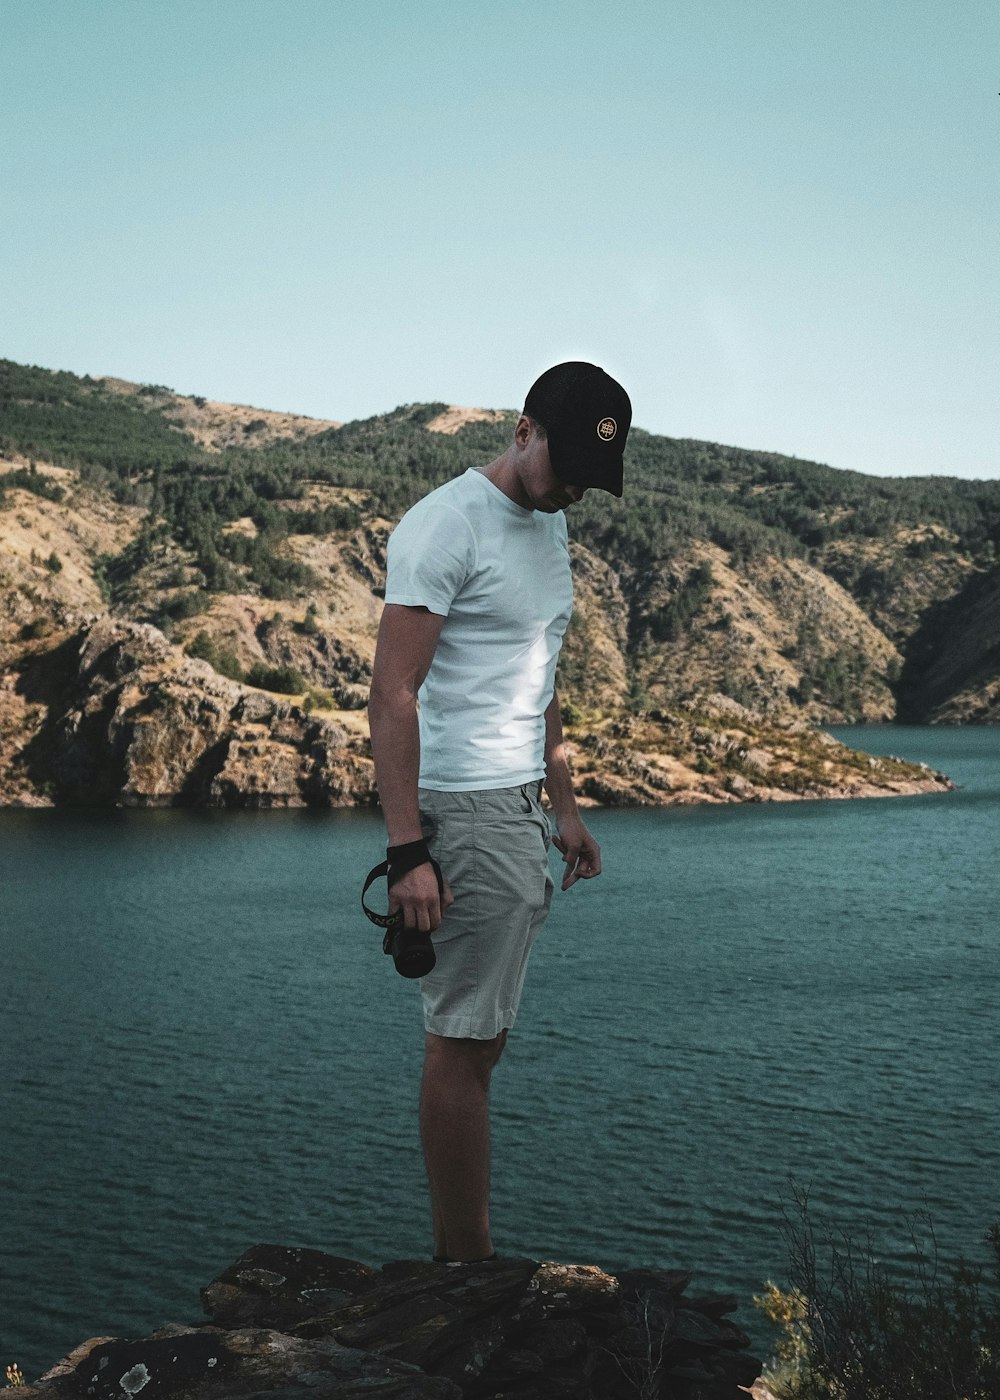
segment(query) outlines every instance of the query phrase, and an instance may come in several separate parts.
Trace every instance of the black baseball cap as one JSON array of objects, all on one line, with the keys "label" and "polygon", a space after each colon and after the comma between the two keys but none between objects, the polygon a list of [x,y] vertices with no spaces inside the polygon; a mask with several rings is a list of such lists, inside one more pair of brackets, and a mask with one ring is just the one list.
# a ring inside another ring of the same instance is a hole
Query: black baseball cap
[{"label": "black baseball cap", "polygon": [[563,362],[545,371],[533,384],[526,398],[523,412],[545,428],[552,470],[565,484],[602,489],[617,497],[623,496],[623,453],[631,422],[631,402],[624,388],[601,368],[587,362]]}]

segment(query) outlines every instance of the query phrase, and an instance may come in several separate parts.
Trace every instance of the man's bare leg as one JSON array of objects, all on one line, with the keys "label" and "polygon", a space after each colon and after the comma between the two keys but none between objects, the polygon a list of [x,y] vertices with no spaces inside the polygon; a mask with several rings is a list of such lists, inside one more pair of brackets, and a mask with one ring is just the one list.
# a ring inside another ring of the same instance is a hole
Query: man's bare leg
[{"label": "man's bare leg", "polygon": [[420,1106],[420,1126],[431,1196],[434,1227],[435,1254],[457,1260],[481,1260],[493,1253],[489,1217],[490,1164],[489,1089],[491,1073],[503,1050],[507,1036],[506,1029],[492,1040],[460,1039],[427,1034]]}]

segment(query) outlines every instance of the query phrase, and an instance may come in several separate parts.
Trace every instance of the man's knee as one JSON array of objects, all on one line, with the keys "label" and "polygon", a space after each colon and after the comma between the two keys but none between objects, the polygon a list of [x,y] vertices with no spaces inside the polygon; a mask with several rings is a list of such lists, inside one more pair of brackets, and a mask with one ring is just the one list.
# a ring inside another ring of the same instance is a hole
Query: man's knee
[{"label": "man's knee", "polygon": [[507,1030],[503,1029],[497,1036],[490,1039],[481,1039],[438,1036],[428,1032],[425,1037],[426,1058],[430,1064],[437,1064],[455,1069],[463,1068],[487,1081],[492,1070],[500,1059],[507,1041]]},{"label": "man's knee", "polygon": [[491,1048],[490,1069],[496,1065],[500,1058],[507,1042],[508,1031],[505,1027],[492,1041],[486,1042]]}]

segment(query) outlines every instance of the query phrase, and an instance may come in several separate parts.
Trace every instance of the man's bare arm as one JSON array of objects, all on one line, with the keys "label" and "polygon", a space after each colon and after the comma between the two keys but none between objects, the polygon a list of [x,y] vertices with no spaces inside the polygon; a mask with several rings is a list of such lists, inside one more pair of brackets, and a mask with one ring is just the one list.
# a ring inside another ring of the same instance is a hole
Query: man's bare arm
[{"label": "man's bare arm", "polygon": [[[424,608],[386,604],[381,621],[369,699],[369,723],[377,783],[386,824],[389,845],[400,845],[422,838],[418,803],[419,737],[416,698],[434,656],[444,619]],[[438,926],[443,911],[433,870],[427,863],[402,876],[391,888],[390,908],[403,907],[406,925],[430,931]],[[446,885],[445,908],[452,900]]]},{"label": "man's bare arm", "polygon": [[556,817],[557,833],[553,842],[562,855],[566,867],[561,887],[565,891],[580,879],[589,879],[601,874],[600,847],[581,819],[572,785],[566,754],[561,722],[558,693],[554,692],[545,714],[545,759],[546,769],[545,786]]}]

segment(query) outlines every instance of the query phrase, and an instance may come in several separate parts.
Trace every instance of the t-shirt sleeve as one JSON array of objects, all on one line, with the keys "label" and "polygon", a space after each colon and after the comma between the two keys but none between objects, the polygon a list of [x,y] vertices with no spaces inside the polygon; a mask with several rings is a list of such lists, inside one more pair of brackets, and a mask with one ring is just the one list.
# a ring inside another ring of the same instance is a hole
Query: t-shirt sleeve
[{"label": "t-shirt sleeve", "polygon": [[410,606],[423,606],[435,614],[447,617],[454,599],[474,568],[476,551],[471,528],[463,515],[448,505],[431,510],[413,509],[404,516],[390,537],[387,548],[387,575],[385,602]]}]

